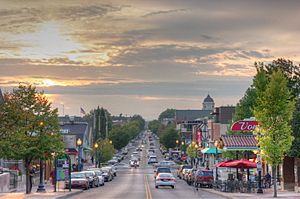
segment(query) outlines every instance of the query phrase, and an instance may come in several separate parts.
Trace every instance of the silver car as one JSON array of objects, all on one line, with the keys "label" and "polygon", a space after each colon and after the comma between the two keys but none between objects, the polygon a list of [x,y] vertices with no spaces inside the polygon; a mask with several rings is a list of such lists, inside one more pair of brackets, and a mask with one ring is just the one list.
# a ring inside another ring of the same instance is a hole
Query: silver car
[{"label": "silver car", "polygon": [[169,186],[173,189],[175,188],[175,184],[176,184],[174,176],[170,173],[159,173],[156,178],[155,181],[155,188],[159,188],[159,186]]}]

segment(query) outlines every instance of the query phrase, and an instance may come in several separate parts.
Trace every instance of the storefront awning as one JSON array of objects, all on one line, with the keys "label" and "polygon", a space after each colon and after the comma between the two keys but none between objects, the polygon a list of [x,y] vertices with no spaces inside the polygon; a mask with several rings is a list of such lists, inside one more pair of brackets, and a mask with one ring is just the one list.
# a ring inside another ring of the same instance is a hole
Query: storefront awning
[{"label": "storefront awning", "polygon": [[222,135],[221,138],[222,139],[224,143],[224,147],[223,150],[237,151],[250,150],[254,150],[258,149],[257,145],[258,143],[255,136],[253,135]]},{"label": "storefront awning", "polygon": [[[204,148],[206,149],[202,149],[201,152],[204,154],[216,154],[216,148]],[[223,151],[218,149],[217,152],[219,154],[223,153],[221,152]]]}]

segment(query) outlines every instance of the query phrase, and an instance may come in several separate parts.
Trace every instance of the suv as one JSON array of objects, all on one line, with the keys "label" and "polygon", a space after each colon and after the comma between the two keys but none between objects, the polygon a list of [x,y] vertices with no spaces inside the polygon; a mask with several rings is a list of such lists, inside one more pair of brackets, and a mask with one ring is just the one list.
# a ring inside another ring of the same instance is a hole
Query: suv
[{"label": "suv", "polygon": [[198,186],[202,187],[203,186],[209,186],[207,187],[212,188],[213,181],[214,177],[213,176],[213,172],[209,170],[198,170],[195,176],[194,182],[195,180],[195,184],[198,188]]},{"label": "suv", "polygon": [[156,179],[156,177],[157,177],[159,173],[171,173],[171,172],[170,168],[166,167],[158,167],[155,172],[154,179]]},{"label": "suv", "polygon": [[192,166],[188,165],[181,165],[178,170],[177,173],[177,177],[179,177],[181,179],[183,175],[182,174],[183,170],[186,169],[192,169]]}]

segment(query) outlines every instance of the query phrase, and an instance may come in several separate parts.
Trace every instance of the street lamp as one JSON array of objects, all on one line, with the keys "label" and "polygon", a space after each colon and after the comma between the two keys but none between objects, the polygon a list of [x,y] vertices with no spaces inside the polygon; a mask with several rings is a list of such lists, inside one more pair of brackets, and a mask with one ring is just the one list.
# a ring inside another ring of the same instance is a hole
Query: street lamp
[{"label": "street lamp", "polygon": [[96,143],[94,144],[95,152],[95,168],[97,168],[97,159],[98,155],[97,150],[99,146],[98,143]]},{"label": "street lamp", "polygon": [[112,144],[113,143],[112,140],[109,140],[109,144]]},{"label": "street lamp", "polygon": [[[217,164],[217,158],[218,152],[219,142],[217,139],[214,143],[216,149],[215,154],[216,152],[215,157],[215,164]],[[218,178],[218,168],[216,165],[216,178],[215,178],[217,182]]]},{"label": "street lamp", "polygon": [[[44,179],[43,172],[44,172],[43,170],[44,162],[42,158],[40,156],[40,181],[38,187],[37,192],[46,192],[46,190],[44,184]],[[43,133],[44,122],[42,121],[40,121],[39,124],[38,124],[41,129],[40,130],[41,133]]]},{"label": "street lamp", "polygon": [[[260,157],[261,151],[260,147],[258,144],[258,149],[256,154],[257,156],[257,163],[258,179],[258,186],[257,193],[262,194],[263,192],[261,180],[261,172],[262,168],[261,155]],[[258,125],[255,130],[256,131],[259,138],[262,136],[261,133],[261,129]]]},{"label": "street lamp", "polygon": [[179,139],[178,141],[178,139],[174,142],[176,142],[177,151],[178,149]]},{"label": "street lamp", "polygon": [[81,171],[81,159],[80,152],[80,148],[82,144],[82,140],[79,138],[78,138],[76,143],[78,147],[78,171]]}]

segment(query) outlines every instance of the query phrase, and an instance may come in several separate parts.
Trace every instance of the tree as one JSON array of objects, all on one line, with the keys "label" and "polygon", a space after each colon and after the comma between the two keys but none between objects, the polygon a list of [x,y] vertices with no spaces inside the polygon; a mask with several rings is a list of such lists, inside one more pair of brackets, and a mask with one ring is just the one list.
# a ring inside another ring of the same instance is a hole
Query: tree
[{"label": "tree", "polygon": [[99,152],[96,154],[98,154],[98,158],[95,159],[99,160],[98,164],[99,163],[98,167],[100,168],[100,163],[104,163],[111,159],[113,156],[115,152],[115,150],[112,144],[110,144],[108,139],[101,139],[99,142]]},{"label": "tree", "polygon": [[150,129],[153,133],[158,135],[158,131],[160,126],[161,126],[161,123],[157,120],[152,120],[154,121],[150,121],[148,125],[149,131]]},{"label": "tree", "polygon": [[57,109],[51,110],[51,104],[45,96],[43,92],[38,92],[35,87],[30,85],[28,86],[20,84],[18,88],[13,90],[11,93],[5,93],[4,97],[5,103],[0,105],[0,158],[23,160],[26,170],[26,194],[30,193],[28,184],[29,182],[29,168],[33,160],[40,158],[41,159],[45,159],[49,158],[44,154],[58,153],[62,153],[64,148],[59,131],[60,127],[57,113]]},{"label": "tree", "polygon": [[[263,152],[263,157],[267,163],[271,165],[273,169],[273,176],[276,181],[276,167],[281,163],[283,158],[290,149],[293,141],[292,130],[290,123],[289,123],[292,118],[295,105],[288,87],[288,82],[281,70],[277,70],[272,73],[269,83],[265,85],[256,83],[257,94],[258,94],[257,104],[254,108],[254,114],[258,122],[260,123],[263,130],[263,136],[258,136],[258,143],[260,147]],[[277,197],[277,193],[276,182],[274,183],[274,197]],[[266,79],[264,72],[261,72],[261,79]]]},{"label": "tree", "polygon": [[131,121],[134,121],[138,122],[140,132],[141,131],[145,128],[145,121],[142,116],[138,115],[134,115],[131,119]]},{"label": "tree", "polygon": [[170,108],[167,109],[161,113],[160,114],[158,120],[161,121],[165,118],[175,118],[175,115],[176,109],[168,109]]},{"label": "tree", "polygon": [[168,148],[172,148],[176,147],[176,140],[180,140],[179,132],[173,127],[169,126],[171,127],[166,128],[161,134],[160,136],[160,140],[161,144],[163,144],[168,150]]}]

